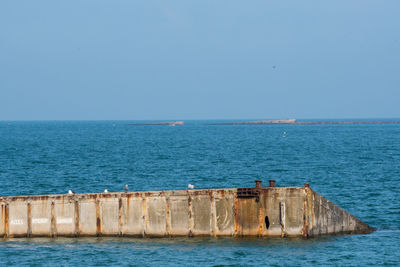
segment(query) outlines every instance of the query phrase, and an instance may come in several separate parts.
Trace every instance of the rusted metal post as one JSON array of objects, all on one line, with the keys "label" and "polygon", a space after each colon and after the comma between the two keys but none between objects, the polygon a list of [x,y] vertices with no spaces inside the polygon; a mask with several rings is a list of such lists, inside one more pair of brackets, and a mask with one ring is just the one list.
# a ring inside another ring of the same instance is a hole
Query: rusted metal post
[{"label": "rusted metal post", "polygon": [[275,187],[275,180],[269,180],[269,187]]},{"label": "rusted metal post", "polygon": [[100,207],[100,200],[98,199],[96,199],[96,236],[101,236],[102,229],[101,224],[102,224],[101,220]]},{"label": "rusted metal post", "polygon": [[215,199],[212,190],[209,191],[210,207],[210,232],[211,236],[216,236],[217,229],[216,224],[216,214]]},{"label": "rusted metal post", "polygon": [[262,180],[255,180],[256,186],[256,188],[261,188],[261,186]]},{"label": "rusted metal post", "polygon": [[118,198],[118,228],[119,236],[122,236],[122,229],[123,223],[122,219],[123,215],[123,208],[122,199],[120,195]]},{"label": "rusted metal post", "polygon": [[50,219],[51,223],[51,227],[50,236],[52,237],[56,237],[57,229],[56,231],[56,226],[55,209],[55,202],[53,199],[51,202],[51,221]]},{"label": "rusted metal post", "polygon": [[148,227],[148,223],[147,206],[145,194],[143,194],[141,195],[142,199],[142,220],[143,228],[142,237],[145,237],[148,231],[147,229]]},{"label": "rusted metal post", "polygon": [[193,237],[194,221],[193,212],[193,208],[192,197],[190,193],[188,191],[188,235],[189,237]]},{"label": "rusted metal post", "polygon": [[166,210],[166,236],[170,236],[171,234],[171,218],[170,205],[170,201],[169,197],[167,197],[165,198]]},{"label": "rusted metal post", "polygon": [[239,236],[241,232],[241,227],[239,218],[240,218],[239,204],[239,200],[236,196],[236,198],[234,198],[234,210],[233,214],[234,216],[234,231],[233,235],[235,236]]},{"label": "rusted metal post", "polygon": [[79,205],[79,201],[78,199],[74,199],[74,206],[75,228],[75,237],[79,237],[80,235],[80,221],[79,210],[80,206]]},{"label": "rusted metal post", "polygon": [[31,237],[32,233],[32,226],[31,209],[31,203],[32,202],[28,201],[27,206],[27,237]]},{"label": "rusted metal post", "polygon": [[258,237],[262,237],[263,236],[264,228],[264,210],[262,206],[263,205],[260,205],[258,211]]},{"label": "rusted metal post", "polygon": [[9,231],[9,205],[7,202],[5,205],[4,222],[4,229],[5,237],[7,237],[8,238],[10,234]]}]

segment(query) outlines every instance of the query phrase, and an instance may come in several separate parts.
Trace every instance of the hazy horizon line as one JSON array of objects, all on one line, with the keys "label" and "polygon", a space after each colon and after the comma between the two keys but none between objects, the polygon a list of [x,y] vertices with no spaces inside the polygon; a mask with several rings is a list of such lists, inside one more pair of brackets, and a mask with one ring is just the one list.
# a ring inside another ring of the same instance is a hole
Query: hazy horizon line
[{"label": "hazy horizon line", "polygon": [[294,119],[303,121],[306,120],[368,120],[372,119],[387,120],[400,119],[400,117],[338,117],[316,118],[304,118],[288,117],[283,118],[213,118],[191,119],[185,119],[181,118],[177,119],[162,119],[164,118],[157,119],[151,118],[153,119],[0,119],[0,122],[23,121],[56,121],[225,121],[231,121],[235,120],[240,121],[249,121],[272,120],[281,120]]}]

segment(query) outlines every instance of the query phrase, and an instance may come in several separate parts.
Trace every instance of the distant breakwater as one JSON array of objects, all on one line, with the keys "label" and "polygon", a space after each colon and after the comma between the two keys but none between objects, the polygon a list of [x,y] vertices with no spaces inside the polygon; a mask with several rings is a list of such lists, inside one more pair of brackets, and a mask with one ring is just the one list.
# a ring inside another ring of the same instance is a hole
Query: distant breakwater
[{"label": "distant breakwater", "polygon": [[[351,125],[374,124],[400,124],[400,121],[297,121],[297,119],[287,119],[283,120],[269,120],[247,121],[225,122],[209,123],[205,125],[263,125],[261,124],[268,125],[284,124],[297,125]],[[154,122],[138,123],[134,123],[126,124],[132,126],[169,126],[184,125],[184,121],[169,121],[167,122]]]},{"label": "distant breakwater", "polygon": [[163,126],[161,125],[171,126],[180,125],[184,125],[184,121],[172,121],[170,122],[161,122],[145,123],[141,123],[129,124],[127,125],[140,126],[155,126],[159,125]]},{"label": "distant breakwater", "polygon": [[298,121],[295,119],[288,119],[286,120],[270,120],[250,121],[230,122],[216,123],[208,124],[211,125],[251,125],[270,124],[268,125],[277,124],[282,124],[305,125],[334,125],[347,124],[345,125],[354,124],[400,124],[400,121]]}]

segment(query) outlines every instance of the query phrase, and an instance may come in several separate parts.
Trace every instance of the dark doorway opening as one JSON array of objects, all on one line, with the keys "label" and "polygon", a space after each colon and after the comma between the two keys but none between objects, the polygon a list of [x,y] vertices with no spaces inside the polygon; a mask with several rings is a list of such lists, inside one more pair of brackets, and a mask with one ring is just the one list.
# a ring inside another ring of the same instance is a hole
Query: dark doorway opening
[{"label": "dark doorway opening", "polygon": [[268,216],[265,216],[265,223],[267,230],[269,228],[270,224]]}]

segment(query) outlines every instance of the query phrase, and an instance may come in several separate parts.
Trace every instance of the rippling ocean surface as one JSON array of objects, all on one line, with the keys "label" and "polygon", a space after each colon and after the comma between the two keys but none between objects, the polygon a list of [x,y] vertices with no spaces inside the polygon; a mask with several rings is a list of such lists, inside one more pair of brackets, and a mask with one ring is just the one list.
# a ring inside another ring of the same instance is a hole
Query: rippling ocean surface
[{"label": "rippling ocean surface", "polygon": [[400,125],[233,125],[219,126],[207,125],[215,121],[185,121],[185,126],[133,126],[127,121],[83,121],[25,122],[1,121],[0,126],[0,195],[62,194],[71,189],[78,193],[110,191],[123,191],[124,184],[129,184],[131,190],[186,189],[189,183],[199,188],[241,187],[254,186],[254,179],[268,180],[275,179],[278,186],[301,186],[308,181],[314,190],[378,230],[370,235],[338,236],[308,239],[212,238],[61,238],[11,239],[0,241],[0,265],[111,265],[156,266],[180,265],[195,266],[248,266],[263,265],[282,266],[331,265],[335,266],[400,265]]}]

